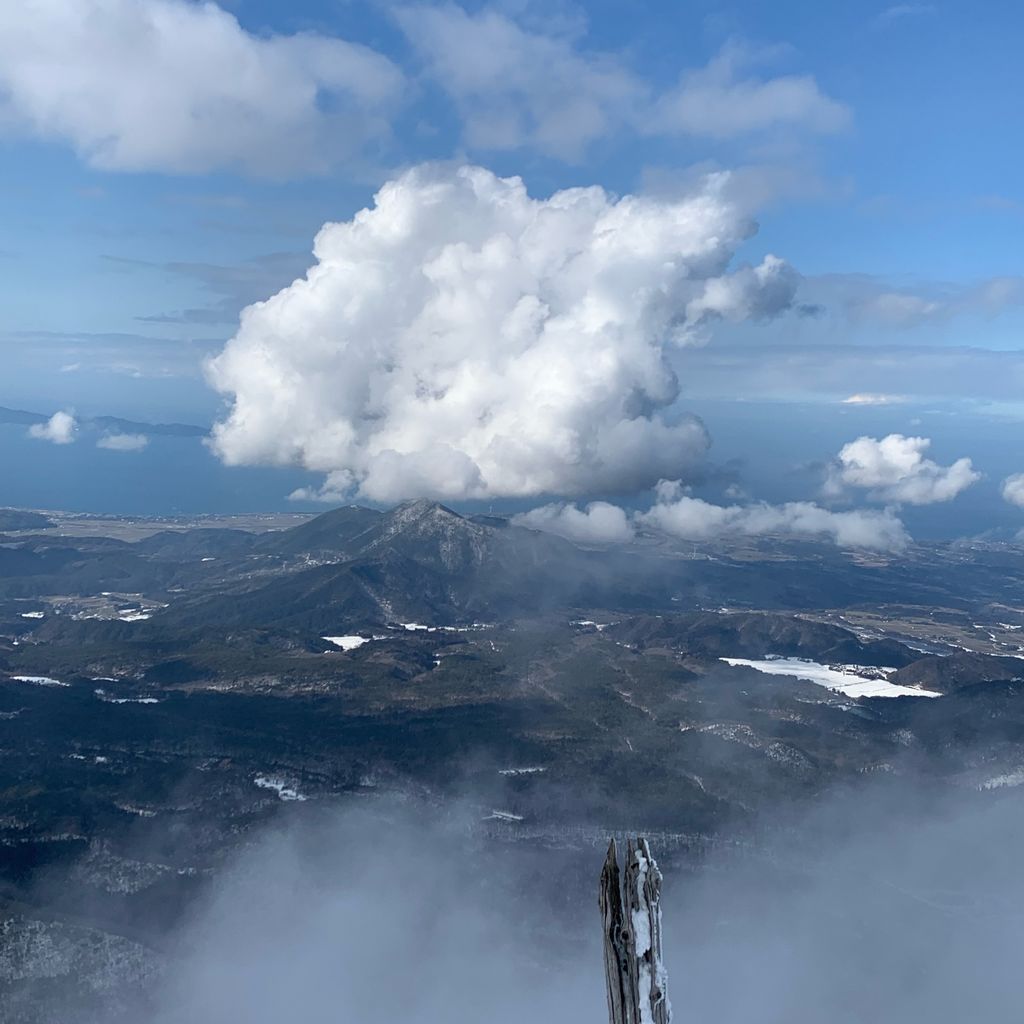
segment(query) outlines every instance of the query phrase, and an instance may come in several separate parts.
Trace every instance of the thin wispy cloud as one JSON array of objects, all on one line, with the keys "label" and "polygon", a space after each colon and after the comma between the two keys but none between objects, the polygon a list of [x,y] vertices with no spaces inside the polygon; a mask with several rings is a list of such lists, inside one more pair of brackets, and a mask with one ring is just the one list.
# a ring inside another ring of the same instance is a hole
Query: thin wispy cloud
[{"label": "thin wispy cloud", "polygon": [[727,46],[704,68],[684,74],[677,87],[658,97],[644,123],[644,131],[653,135],[683,134],[718,139],[727,139],[787,128],[818,134],[832,134],[849,127],[852,114],[847,107],[826,95],[811,75],[758,76],[752,72],[757,56],[756,51],[732,44]]},{"label": "thin wispy cloud", "polygon": [[938,9],[935,5],[926,3],[910,3],[893,5],[880,12],[875,19],[876,24],[882,25],[909,18],[915,18],[933,16],[938,13]]},{"label": "thin wispy cloud", "polygon": [[583,49],[575,39],[528,29],[493,8],[471,13],[460,7],[419,5],[400,8],[395,17],[424,62],[428,75],[450,96],[462,115],[468,145],[494,150],[530,147],[559,158],[579,161],[591,143],[618,131],[670,138],[680,136],[725,140],[785,129],[814,134],[838,132],[851,123],[850,109],[825,94],[811,75],[756,75],[759,52],[730,42],[704,67],[684,71],[676,85],[666,90],[657,88],[616,55]]},{"label": "thin wispy cloud", "polygon": [[308,252],[275,252],[265,254],[232,264],[194,261],[174,261],[160,262],[106,255],[101,258],[111,266],[126,271],[153,272],[194,282],[213,299],[208,305],[136,316],[140,323],[168,324],[216,325],[237,323],[238,315],[243,307],[273,294],[302,275],[308,265]]},{"label": "thin wispy cloud", "polygon": [[139,452],[146,448],[150,439],[144,434],[112,433],[103,436],[97,442],[97,447],[117,452]]}]

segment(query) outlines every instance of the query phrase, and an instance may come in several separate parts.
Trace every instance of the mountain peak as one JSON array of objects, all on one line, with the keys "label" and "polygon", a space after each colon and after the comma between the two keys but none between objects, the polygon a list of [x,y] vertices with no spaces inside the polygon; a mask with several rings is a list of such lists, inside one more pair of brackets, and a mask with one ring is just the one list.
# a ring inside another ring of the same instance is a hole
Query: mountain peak
[{"label": "mountain peak", "polygon": [[453,519],[461,520],[464,518],[453,510],[433,500],[422,498],[403,502],[393,508],[387,516],[398,525],[404,525],[428,519],[448,520]]}]

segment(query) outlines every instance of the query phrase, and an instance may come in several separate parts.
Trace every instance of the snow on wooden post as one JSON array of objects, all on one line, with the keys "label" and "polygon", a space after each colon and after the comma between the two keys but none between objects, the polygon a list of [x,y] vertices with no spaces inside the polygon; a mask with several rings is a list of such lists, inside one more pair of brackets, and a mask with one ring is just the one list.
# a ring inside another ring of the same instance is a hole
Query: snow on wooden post
[{"label": "snow on wooden post", "polygon": [[601,876],[599,901],[604,927],[604,957],[609,1024],[671,1024],[671,1008],[667,993],[667,976],[662,962],[660,896],[661,874],[645,840],[639,837],[635,843],[628,841],[624,867],[624,878],[621,882],[616,845],[612,838]]}]

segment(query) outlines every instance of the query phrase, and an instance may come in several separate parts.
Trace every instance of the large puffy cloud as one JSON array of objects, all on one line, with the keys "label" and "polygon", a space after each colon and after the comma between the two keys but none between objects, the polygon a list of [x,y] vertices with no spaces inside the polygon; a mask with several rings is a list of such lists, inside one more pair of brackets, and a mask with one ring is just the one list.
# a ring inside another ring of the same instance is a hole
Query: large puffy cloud
[{"label": "large puffy cloud", "polygon": [[575,188],[534,200],[518,178],[502,179],[479,167],[420,167],[383,186],[374,205],[347,222],[324,225],[315,242],[316,263],[306,276],[272,298],[244,309],[238,333],[208,366],[209,381],[233,400],[229,415],[213,430],[213,447],[227,463],[295,463],[328,474],[325,490],[333,496],[352,493],[384,501],[419,495],[451,499],[634,491],[683,474],[707,446],[701,423],[671,411],[680,389],[665,349],[697,342],[715,319],[771,315],[789,306],[795,285],[790,269],[771,256],[758,267],[729,272],[729,262],[753,226],[726,196],[727,176],[712,175],[687,197],[670,200],[611,196],[599,188]]},{"label": "large puffy cloud", "polygon": [[634,536],[635,530],[625,510],[618,506],[606,502],[594,501],[582,509],[572,504],[553,503],[516,516],[512,520],[514,524],[558,535],[581,544],[609,544],[629,542]]},{"label": "large puffy cloud", "polygon": [[867,510],[833,511],[810,502],[792,502],[778,505],[760,504],[719,506],[685,494],[678,482],[663,481],[658,485],[656,502],[651,509],[637,517],[638,521],[680,538],[699,541],[731,536],[781,535],[802,538],[826,538],[843,547],[890,551],[903,550],[909,539],[901,522],[892,510]]},{"label": "large puffy cloud", "polygon": [[169,0],[24,0],[0,5],[0,126],[69,142],[90,164],[104,169],[202,172],[228,167],[264,174],[323,171],[387,130],[386,116],[401,91],[402,75],[389,60],[365,47],[308,32],[292,36],[251,34],[217,4]]},{"label": "large puffy cloud", "polygon": [[1018,507],[1024,508],[1024,473],[1011,475],[1003,480],[1001,488],[1001,494],[1005,501]]},{"label": "large puffy cloud", "polygon": [[46,441],[60,445],[71,444],[75,439],[77,423],[73,415],[65,411],[58,411],[51,416],[49,420],[44,423],[33,424],[29,428],[29,435],[33,438]]},{"label": "large puffy cloud", "polygon": [[962,458],[947,466],[942,466],[924,456],[932,442],[927,438],[892,434],[880,439],[863,436],[847,444],[840,450],[827,488],[835,492],[845,486],[868,489],[880,500],[920,505],[949,501],[981,478],[981,474],[974,470],[970,458]]}]

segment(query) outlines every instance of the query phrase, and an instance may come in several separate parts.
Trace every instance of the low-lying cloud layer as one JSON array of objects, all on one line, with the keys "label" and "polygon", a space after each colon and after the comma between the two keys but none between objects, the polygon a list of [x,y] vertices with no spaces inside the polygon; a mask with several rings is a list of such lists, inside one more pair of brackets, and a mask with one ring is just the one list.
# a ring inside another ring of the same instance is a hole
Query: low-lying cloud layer
[{"label": "low-lying cloud layer", "polygon": [[[824,491],[827,497],[840,498],[850,489],[867,490],[869,499],[889,503],[883,510],[867,509],[834,510],[810,501],[795,501],[777,505],[760,502],[720,505],[690,495],[680,480],[661,479],[655,488],[655,500],[648,509],[630,514],[618,506],[598,501],[581,508],[569,503],[551,503],[514,517],[516,524],[556,534],[581,544],[611,544],[631,541],[640,527],[652,528],[683,540],[706,541],[728,537],[781,536],[830,540],[841,547],[899,552],[911,541],[896,509],[899,504],[923,505],[950,501],[981,478],[969,458],[960,458],[947,467],[925,458],[931,439],[892,434],[880,439],[863,436],[843,446],[829,469]],[[1024,473],[1005,479],[1001,490],[1006,501],[1024,507]],[[849,400],[870,403],[890,396],[856,395]]]},{"label": "low-lying cloud layer", "polygon": [[893,509],[834,511],[811,502],[802,501],[773,505],[763,502],[722,506],[688,495],[679,481],[661,481],[655,489],[655,502],[646,510],[630,514],[620,507],[604,502],[594,502],[582,508],[566,503],[553,503],[516,516],[513,521],[518,525],[556,534],[579,544],[612,544],[629,542],[635,538],[638,528],[653,529],[679,539],[701,542],[733,537],[781,536],[830,541],[841,547],[897,552],[906,547],[910,537]]},{"label": "low-lying cloud layer", "polygon": [[[131,1018],[148,1024],[398,1021],[414,1024],[518,1024],[526,1020],[574,1024],[605,1019],[596,885],[604,850],[599,845],[573,850],[571,835],[556,847],[486,844],[467,835],[467,827],[427,825],[404,809],[390,825],[374,814],[352,812],[320,828],[301,827],[250,842],[247,853],[220,874],[203,912],[176,936],[174,959],[152,996],[156,1004]],[[665,873],[664,934],[669,992],[679,1018],[745,1024],[753,1020],[805,1024],[927,1020],[936,1024],[1014,1020],[1019,1006],[1020,800],[1012,793],[947,792],[937,799],[917,785],[883,783],[819,800],[796,820],[780,808],[756,840],[711,847],[702,866],[676,864],[656,838],[651,841]]]},{"label": "low-lying cloud layer", "polygon": [[[395,820],[355,811],[316,830],[309,828],[262,838],[220,883],[196,926],[182,934],[175,964],[156,994],[157,1012],[135,1017],[150,1024],[192,1024],[236,1020],[256,1024],[321,1021],[474,1024],[485,1019],[501,1024],[533,1020],[599,1019],[603,1001],[597,928],[581,934],[558,914],[539,910],[556,890],[571,854],[489,850],[460,829],[426,824],[420,816],[395,807]],[[561,947],[573,952],[553,968],[548,961]],[[572,941],[555,942],[558,934],[572,935]]]},{"label": "low-lying cloud layer", "polygon": [[602,501],[597,501],[580,508],[573,504],[553,503],[530,510],[513,518],[513,523],[524,527],[558,535],[580,544],[605,544],[626,543],[635,537],[635,527],[627,512],[621,507]]},{"label": "low-lying cloud layer", "polygon": [[672,410],[680,385],[666,355],[669,348],[703,342],[713,321],[768,318],[790,307],[799,277],[784,261],[768,255],[758,266],[729,270],[733,256],[755,227],[727,195],[727,175],[709,175],[695,192],[678,199],[616,198],[597,187],[564,190],[546,199],[530,198],[520,178],[499,178],[484,168],[422,166],[384,185],[374,204],[346,222],[324,225],[315,242],[316,263],[302,280],[243,311],[239,331],[207,368],[211,384],[232,400],[230,414],[213,428],[213,448],[228,464],[296,464],[328,474],[323,493],[331,500],[350,493],[385,502],[413,496],[459,499],[636,491],[685,475],[709,444],[701,422]]},{"label": "low-lying cloud layer", "polygon": [[769,534],[811,539],[828,539],[842,547],[871,549],[882,551],[899,551],[905,547],[909,538],[900,520],[891,509],[834,511],[810,502],[789,502],[778,506],[761,502],[745,505],[719,506],[683,493],[678,482],[663,482],[657,489],[657,500],[652,508],[638,517],[638,521],[683,539],[699,541],[731,536],[760,536]]}]

